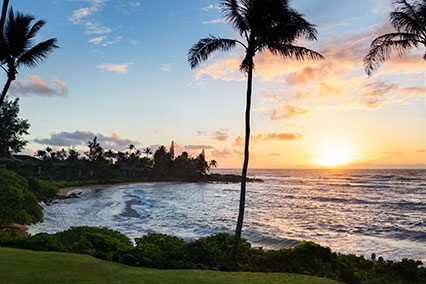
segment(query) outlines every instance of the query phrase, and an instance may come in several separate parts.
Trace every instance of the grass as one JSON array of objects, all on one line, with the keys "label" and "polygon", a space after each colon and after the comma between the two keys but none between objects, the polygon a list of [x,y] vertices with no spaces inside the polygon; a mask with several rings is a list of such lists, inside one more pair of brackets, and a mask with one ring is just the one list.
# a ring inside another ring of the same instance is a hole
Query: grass
[{"label": "grass", "polygon": [[49,252],[40,252],[7,248],[0,248],[0,283],[24,283],[121,283],[125,284],[140,283],[146,284],[153,283],[233,283],[250,284],[263,283],[320,284],[336,284],[340,282],[327,279],[296,274],[274,273],[263,273],[227,272],[192,270],[159,270],[125,266],[117,263],[104,261],[85,255]]}]

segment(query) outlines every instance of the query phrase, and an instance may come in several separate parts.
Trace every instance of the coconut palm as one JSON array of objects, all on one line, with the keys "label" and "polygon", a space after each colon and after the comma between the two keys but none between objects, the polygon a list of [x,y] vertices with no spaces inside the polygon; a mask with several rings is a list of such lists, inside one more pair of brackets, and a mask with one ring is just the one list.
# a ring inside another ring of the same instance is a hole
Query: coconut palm
[{"label": "coconut palm", "polygon": [[3,89],[0,99],[0,105],[2,105],[4,101],[9,88],[12,82],[16,79],[17,69],[22,66],[30,67],[34,67],[43,61],[46,57],[53,49],[58,47],[56,44],[57,40],[54,38],[50,39],[33,46],[33,42],[37,33],[45,23],[43,20],[37,21],[34,25],[30,26],[35,17],[24,15],[19,12],[15,14],[11,8],[3,32],[3,41],[0,42],[0,56],[1,64],[7,67],[1,66],[7,74],[7,81]]},{"label": "coconut palm", "polygon": [[218,164],[216,160],[211,160],[209,163],[209,167],[211,171],[212,175],[213,173],[213,169],[216,168],[217,168]]},{"label": "coconut palm", "polygon": [[[395,53],[399,56],[405,55],[408,50],[417,47],[422,46],[426,47],[426,0],[418,0],[410,3],[405,0],[394,0],[393,2],[395,9],[389,16],[391,24],[397,30],[393,33],[385,34],[376,38],[371,44],[370,50],[364,59],[365,72],[370,76],[375,71],[379,68],[382,63],[391,58],[391,56]],[[423,58],[426,62],[426,52]]]},{"label": "coconut palm", "polygon": [[151,148],[148,147],[144,149],[143,151],[144,155],[145,153],[147,157],[153,153]]},{"label": "coconut palm", "polygon": [[200,40],[189,50],[188,59],[191,68],[195,68],[200,64],[208,59],[212,53],[219,50],[228,51],[239,45],[244,49],[245,55],[239,69],[247,75],[247,86],[245,120],[245,141],[244,160],[242,172],[239,213],[230,260],[232,265],[235,265],[237,256],[244,216],[247,171],[249,159],[250,117],[254,60],[256,53],[265,51],[269,51],[286,59],[294,59],[298,60],[311,59],[315,60],[323,58],[320,54],[307,48],[295,45],[297,39],[316,40],[317,32],[314,25],[305,20],[304,16],[289,6],[288,0],[222,0],[220,4],[226,19],[240,35],[240,39],[228,39],[212,36]]},{"label": "coconut palm", "polygon": [[0,21],[0,42],[1,41],[3,37],[3,33],[1,31],[3,31],[6,18],[8,8],[9,0],[3,0],[3,4],[2,9]]}]

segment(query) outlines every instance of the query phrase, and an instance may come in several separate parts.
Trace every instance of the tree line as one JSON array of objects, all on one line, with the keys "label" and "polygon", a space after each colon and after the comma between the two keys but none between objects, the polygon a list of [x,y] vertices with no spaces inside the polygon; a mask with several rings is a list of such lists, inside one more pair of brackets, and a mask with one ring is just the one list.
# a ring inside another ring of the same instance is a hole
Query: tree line
[{"label": "tree line", "polygon": [[161,146],[154,151],[148,147],[141,150],[130,144],[126,151],[105,150],[95,137],[87,143],[88,150],[82,154],[72,147],[68,149],[54,150],[50,147],[37,151],[35,157],[46,165],[58,166],[74,166],[79,170],[87,168],[91,171],[90,177],[95,178],[124,178],[147,179],[164,179],[195,180],[204,176],[219,165],[216,160],[207,161],[204,149],[198,155],[192,156],[187,152],[183,152],[176,157],[173,140],[168,151],[165,146]]}]

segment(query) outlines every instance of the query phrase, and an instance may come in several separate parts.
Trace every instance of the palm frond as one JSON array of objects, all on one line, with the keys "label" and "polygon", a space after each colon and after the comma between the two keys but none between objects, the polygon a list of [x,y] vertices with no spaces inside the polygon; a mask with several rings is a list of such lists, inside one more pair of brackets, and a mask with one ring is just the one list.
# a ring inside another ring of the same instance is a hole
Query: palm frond
[{"label": "palm frond", "polygon": [[[233,0],[224,0],[220,3],[221,11],[224,13],[226,21],[231,23],[236,30],[242,35],[249,30],[249,25],[247,19],[244,15],[247,11],[246,3],[238,3],[241,1]],[[246,0],[242,2],[247,2]]]},{"label": "palm frond", "polygon": [[28,50],[19,57],[17,61],[17,66],[24,65],[28,67],[32,67],[38,64],[45,59],[50,52],[54,49],[59,47],[56,45],[57,39],[53,38],[46,41],[40,43]]},{"label": "palm frond", "polygon": [[7,51],[12,57],[17,57],[28,49],[32,44],[30,40],[27,40],[27,36],[30,29],[31,23],[34,19],[34,17],[17,12],[15,16],[15,14],[11,8],[4,29],[4,36],[5,46],[7,47]]},{"label": "palm frond", "polygon": [[317,52],[307,48],[290,44],[280,44],[282,45],[273,46],[269,46],[268,48],[273,54],[282,56],[283,58],[288,59],[295,59],[300,61],[309,60],[320,60],[324,58],[321,54]]},{"label": "palm frond", "polygon": [[35,37],[36,33],[44,26],[46,22],[44,20],[40,20],[35,23],[27,34],[26,39],[29,40],[30,40]]},{"label": "palm frond", "polygon": [[237,41],[232,39],[227,39],[219,38],[211,35],[207,38],[203,38],[190,49],[188,53],[188,61],[192,69],[196,68],[200,64],[208,59],[213,52],[219,50],[226,51],[230,50],[236,46]]},{"label": "palm frond", "polygon": [[426,37],[426,14],[424,14],[426,7],[425,1],[416,1],[411,4],[404,0],[396,0],[392,2],[396,5],[395,11],[390,14],[390,20],[392,24],[398,32],[402,32],[422,34]]},{"label": "palm frond", "polygon": [[399,56],[405,55],[409,48],[418,47],[420,43],[420,39],[417,34],[403,33],[389,33],[381,36],[375,39],[372,43],[368,54],[364,58],[364,65],[366,73],[370,76],[383,62],[392,57],[393,53],[395,53]]}]

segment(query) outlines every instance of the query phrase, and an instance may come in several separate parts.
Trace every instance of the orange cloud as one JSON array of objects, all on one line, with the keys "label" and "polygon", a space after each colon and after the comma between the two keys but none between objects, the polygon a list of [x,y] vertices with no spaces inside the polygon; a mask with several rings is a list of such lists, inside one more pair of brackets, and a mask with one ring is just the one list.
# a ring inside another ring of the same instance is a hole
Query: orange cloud
[{"label": "orange cloud", "polygon": [[294,117],[297,116],[307,114],[309,111],[309,109],[300,107],[296,107],[292,105],[288,104],[282,104],[284,105],[279,105],[273,108],[271,116],[271,120],[289,119]]},{"label": "orange cloud", "polygon": [[[266,134],[262,134],[254,135],[250,137],[250,143],[257,143],[263,141],[272,140],[274,139],[282,141],[286,141],[302,139],[304,135],[297,133],[270,133]],[[243,136],[238,136],[232,145],[235,146],[244,146],[245,141]]]}]

